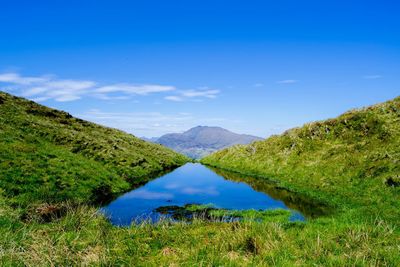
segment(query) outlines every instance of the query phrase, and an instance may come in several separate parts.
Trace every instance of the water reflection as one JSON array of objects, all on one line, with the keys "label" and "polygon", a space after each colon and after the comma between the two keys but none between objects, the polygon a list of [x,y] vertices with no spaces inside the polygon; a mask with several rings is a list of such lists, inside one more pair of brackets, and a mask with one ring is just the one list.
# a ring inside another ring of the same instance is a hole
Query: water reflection
[{"label": "water reflection", "polygon": [[261,210],[272,209],[290,209],[295,211],[292,218],[294,220],[304,220],[303,214],[307,216],[317,216],[323,212],[315,205],[311,201],[296,195],[286,190],[278,188],[273,184],[267,183],[261,179],[256,179],[216,169],[208,168],[200,164],[189,163],[181,167],[121,196],[106,206],[101,209],[110,219],[113,224],[118,225],[129,225],[132,221],[139,222],[146,220],[154,222],[158,221],[163,215],[156,211],[159,207],[168,206],[184,206],[188,204],[211,204],[217,208],[244,210],[249,209]]},{"label": "water reflection", "polygon": [[331,213],[331,208],[324,204],[308,197],[302,195],[281,187],[274,182],[268,181],[262,178],[255,178],[251,176],[245,176],[245,175],[219,169],[217,168],[207,167],[219,175],[230,181],[242,182],[248,184],[255,190],[259,192],[263,192],[267,194],[271,197],[283,201],[286,206],[291,209],[299,211],[307,217],[313,218],[325,215]]}]

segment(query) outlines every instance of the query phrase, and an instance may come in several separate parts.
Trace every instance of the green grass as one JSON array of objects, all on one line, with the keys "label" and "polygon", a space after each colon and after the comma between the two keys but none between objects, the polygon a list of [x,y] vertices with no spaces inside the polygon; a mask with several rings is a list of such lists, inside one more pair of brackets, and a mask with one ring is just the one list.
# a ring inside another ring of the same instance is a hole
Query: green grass
[{"label": "green grass", "polygon": [[367,108],[351,111],[335,119],[307,124],[303,127],[290,130],[280,136],[274,136],[264,141],[259,141],[247,146],[237,146],[217,152],[201,160],[205,164],[239,172],[255,175],[278,181],[280,185],[322,200],[340,209],[356,207],[365,215],[372,216],[378,215],[394,223],[398,223],[400,203],[400,187],[395,182],[400,175],[400,97],[388,102]]},{"label": "green grass", "polygon": [[[368,238],[360,240],[359,245],[373,251],[388,249],[387,245],[392,243],[391,249],[397,253],[380,259],[392,261],[393,265],[399,265],[400,234],[399,229],[400,219],[400,96],[394,100],[366,108],[350,111],[337,118],[308,124],[302,127],[290,130],[281,135],[273,137],[244,146],[238,145],[215,153],[201,160],[203,164],[257,177],[257,184],[264,180],[275,181],[280,186],[327,204],[336,211],[325,222],[325,230],[333,232],[339,226],[350,229],[359,224],[368,237],[368,228],[373,228],[379,239],[373,242]],[[368,250],[358,252],[367,260],[363,263],[376,265],[378,259],[368,256]],[[377,220],[392,230],[392,234],[388,235],[375,228]],[[318,232],[318,221],[311,220],[306,226]],[[336,241],[340,244],[344,237],[337,233]],[[329,235],[326,233],[320,237],[325,239]]]},{"label": "green grass", "polygon": [[240,221],[248,221],[263,222],[267,221],[276,222],[281,222],[285,223],[288,222],[291,215],[291,212],[288,210],[279,209],[273,210],[258,211],[253,209],[249,210],[232,210],[216,209],[210,211],[210,216],[214,217],[216,220],[220,220],[233,221],[236,219],[240,219]]},{"label": "green grass", "polygon": [[187,162],[187,158],[163,146],[146,142],[131,135],[115,129],[104,127],[72,117],[68,113],[48,108],[27,100],[19,98],[0,92],[0,187],[4,189],[4,193],[8,198],[13,199],[16,204],[25,205],[33,201],[59,202],[65,200],[72,200],[85,203],[92,202],[96,203],[108,200],[114,196],[131,188],[142,184],[162,172],[173,169]]},{"label": "green grass", "polygon": [[[336,211],[304,222],[289,222],[287,211],[262,212],[250,211],[212,211],[217,218],[228,214],[262,219],[234,222],[212,221],[196,219],[189,223],[164,221],[154,225],[144,223],[127,227],[114,227],[91,205],[93,196],[111,191],[117,193],[150,178],[146,175],[184,163],[185,158],[159,146],[150,145],[122,132],[74,119],[24,100],[0,94],[0,176],[0,265],[11,266],[195,266],[398,266],[400,262],[399,199],[399,160],[400,98],[366,109],[350,112],[336,119],[311,124],[248,146],[238,146],[218,152],[204,159],[207,164],[254,176],[247,182],[258,189],[269,190],[265,179],[275,181],[278,186],[285,189],[280,194],[285,197],[287,191],[328,205]],[[191,207],[197,211],[208,207]],[[42,111],[29,111],[31,106]],[[120,149],[112,149],[115,144]],[[61,123],[64,119],[70,122]]]},{"label": "green grass", "polygon": [[369,222],[340,218],[321,218],[305,223],[291,223],[278,218],[272,221],[266,220],[259,222],[252,220],[230,223],[195,220],[191,223],[171,223],[167,221],[154,225],[145,224],[123,228],[112,227],[94,208],[84,206],[69,208],[64,216],[47,223],[33,219],[26,222],[21,222],[18,211],[5,205],[0,205],[0,260],[3,266],[69,266],[73,265],[132,266],[167,266],[171,265],[184,266],[269,266],[273,265],[284,266],[302,265],[333,266],[385,266],[397,266],[399,261],[397,231],[392,225],[378,218]]},{"label": "green grass", "polygon": [[248,210],[232,210],[217,208],[211,204],[204,205],[192,204],[187,204],[183,206],[163,206],[159,207],[155,210],[161,214],[168,215],[167,219],[170,219],[172,223],[177,221],[192,222],[196,220],[214,222],[238,222],[251,221],[264,222],[268,221],[279,222],[288,222],[292,214],[291,211],[282,209],[266,210],[256,210],[252,209]]}]

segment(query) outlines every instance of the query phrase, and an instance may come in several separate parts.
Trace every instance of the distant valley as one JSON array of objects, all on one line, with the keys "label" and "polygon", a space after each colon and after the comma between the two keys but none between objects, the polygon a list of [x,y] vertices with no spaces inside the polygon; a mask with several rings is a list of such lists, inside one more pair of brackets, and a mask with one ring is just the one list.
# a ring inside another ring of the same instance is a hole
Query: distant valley
[{"label": "distant valley", "polygon": [[238,144],[248,144],[258,140],[263,140],[263,138],[255,136],[235,133],[220,127],[198,126],[181,133],[173,133],[164,135],[158,138],[144,138],[145,140],[161,144],[194,159],[199,159],[221,149],[226,148]]}]

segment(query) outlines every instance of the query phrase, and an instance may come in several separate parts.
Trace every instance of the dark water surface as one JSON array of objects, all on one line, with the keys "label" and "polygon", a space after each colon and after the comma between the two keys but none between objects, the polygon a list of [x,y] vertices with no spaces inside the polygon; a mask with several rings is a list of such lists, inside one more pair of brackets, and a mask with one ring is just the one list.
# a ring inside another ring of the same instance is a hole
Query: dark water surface
[{"label": "dark water surface", "polygon": [[305,216],[309,216],[318,215],[319,212],[312,204],[305,202],[300,198],[292,193],[277,187],[273,184],[255,178],[247,177],[232,173],[210,168],[198,163],[189,163],[179,168],[119,197],[108,205],[101,209],[110,219],[113,224],[122,226],[129,225],[133,222],[140,222],[144,220],[148,220],[155,222],[164,216],[154,210],[164,206],[183,206],[187,204],[211,204],[215,207],[219,208],[240,210],[251,209],[259,210],[274,209],[289,209],[293,211],[292,220],[304,220]]}]

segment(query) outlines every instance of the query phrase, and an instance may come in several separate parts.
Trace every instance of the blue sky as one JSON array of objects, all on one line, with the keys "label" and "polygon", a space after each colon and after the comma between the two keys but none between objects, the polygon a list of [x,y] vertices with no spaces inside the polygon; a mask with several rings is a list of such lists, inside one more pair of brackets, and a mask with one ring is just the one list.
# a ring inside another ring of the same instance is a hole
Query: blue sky
[{"label": "blue sky", "polygon": [[221,1],[35,1],[1,1],[0,28],[0,89],[34,100],[46,105],[67,111],[76,116],[130,132],[138,136],[157,136],[170,132],[179,132],[198,125],[221,126],[236,132],[253,134],[265,137],[308,122],[337,116],[347,110],[384,101],[400,95],[400,4],[395,1]]}]

